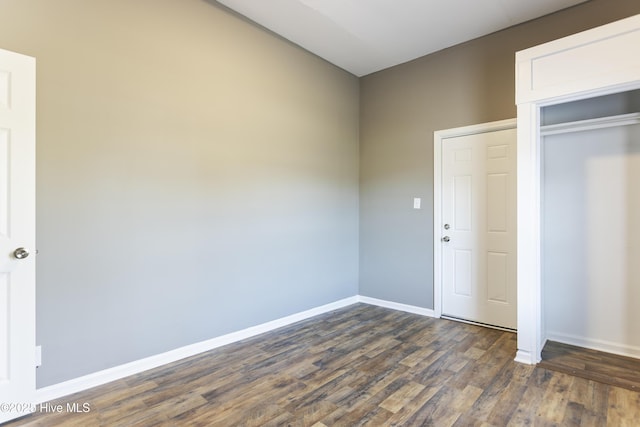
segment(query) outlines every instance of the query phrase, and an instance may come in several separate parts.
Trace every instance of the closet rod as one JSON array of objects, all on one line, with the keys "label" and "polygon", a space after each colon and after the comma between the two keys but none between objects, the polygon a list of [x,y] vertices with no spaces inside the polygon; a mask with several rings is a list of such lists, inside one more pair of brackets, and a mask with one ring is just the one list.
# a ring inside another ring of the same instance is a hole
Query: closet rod
[{"label": "closet rod", "polygon": [[546,136],[574,132],[591,130],[612,127],[640,124],[640,113],[630,113],[628,114],[624,114],[577,121],[562,123],[551,125],[540,126],[540,136]]}]

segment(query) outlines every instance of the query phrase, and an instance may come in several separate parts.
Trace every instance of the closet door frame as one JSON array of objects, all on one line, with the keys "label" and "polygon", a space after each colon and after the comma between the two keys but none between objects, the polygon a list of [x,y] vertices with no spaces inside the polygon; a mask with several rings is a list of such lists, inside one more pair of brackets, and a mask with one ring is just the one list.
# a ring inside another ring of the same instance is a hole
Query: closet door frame
[{"label": "closet door frame", "polygon": [[540,130],[541,108],[548,106],[640,88],[640,57],[632,52],[634,46],[640,45],[640,14],[622,20],[528,49],[516,53],[516,93],[518,138],[517,149],[517,232],[518,328],[516,362],[535,364],[541,360],[541,352],[546,339],[543,317],[543,286],[541,278],[541,151]]}]

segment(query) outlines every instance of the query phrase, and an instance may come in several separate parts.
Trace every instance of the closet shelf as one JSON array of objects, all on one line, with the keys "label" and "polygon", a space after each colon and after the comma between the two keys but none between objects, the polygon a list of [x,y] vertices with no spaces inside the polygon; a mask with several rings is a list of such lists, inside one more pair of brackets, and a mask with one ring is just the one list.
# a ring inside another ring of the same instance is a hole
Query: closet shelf
[{"label": "closet shelf", "polygon": [[636,113],[632,113],[603,117],[585,120],[575,121],[550,125],[540,126],[540,136],[546,136],[566,133],[591,130],[611,127],[620,126],[632,125],[640,123],[640,112]]}]

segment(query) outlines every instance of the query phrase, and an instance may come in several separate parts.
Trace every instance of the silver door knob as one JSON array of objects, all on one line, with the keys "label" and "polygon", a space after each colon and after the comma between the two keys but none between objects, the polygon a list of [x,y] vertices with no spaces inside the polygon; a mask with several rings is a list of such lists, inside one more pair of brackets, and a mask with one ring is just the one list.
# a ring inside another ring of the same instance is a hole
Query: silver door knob
[{"label": "silver door knob", "polygon": [[15,252],[14,250],[13,254],[16,259],[24,259],[28,257],[30,253],[28,250],[22,247],[15,249]]},{"label": "silver door knob", "polygon": [[450,241],[450,237],[448,236],[444,236],[442,239],[443,242],[448,242]]}]

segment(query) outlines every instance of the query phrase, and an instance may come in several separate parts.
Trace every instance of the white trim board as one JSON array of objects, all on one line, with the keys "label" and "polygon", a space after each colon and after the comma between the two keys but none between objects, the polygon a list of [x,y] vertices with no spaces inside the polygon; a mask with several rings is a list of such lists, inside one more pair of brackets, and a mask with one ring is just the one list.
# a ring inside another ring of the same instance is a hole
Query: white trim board
[{"label": "white trim board", "polygon": [[440,317],[436,316],[434,310],[415,306],[383,300],[364,296],[358,296],[358,302],[362,303],[391,309],[420,315],[428,317]]},{"label": "white trim board", "polygon": [[40,404],[111,382],[189,357],[208,351],[282,327],[326,313],[358,303],[362,303],[426,316],[433,317],[433,310],[357,295],[308,310],[201,342],[189,345],[163,353],[138,360],[56,384],[42,388],[36,390],[35,404]]}]

